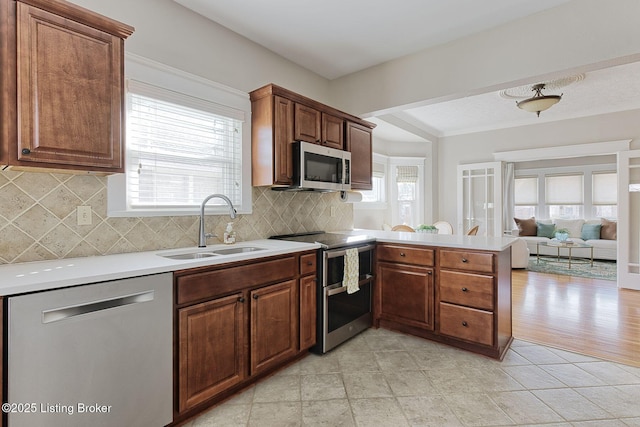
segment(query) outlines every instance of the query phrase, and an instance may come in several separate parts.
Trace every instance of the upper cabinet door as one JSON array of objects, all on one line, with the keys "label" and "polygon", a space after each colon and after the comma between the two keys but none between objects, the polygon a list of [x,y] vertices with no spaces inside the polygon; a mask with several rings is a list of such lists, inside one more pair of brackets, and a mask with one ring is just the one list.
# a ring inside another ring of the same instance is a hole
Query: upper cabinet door
[{"label": "upper cabinet door", "polygon": [[322,113],[322,137],[321,144],[336,149],[343,150],[344,146],[344,120],[338,117],[330,115],[331,114]]},{"label": "upper cabinet door", "polygon": [[17,141],[16,157],[18,165],[113,172],[123,172],[123,38],[46,10],[17,2],[17,38],[16,42],[17,76]]},{"label": "upper cabinet door", "polygon": [[355,190],[372,190],[372,133],[371,129],[355,123],[347,122],[347,129],[346,150],[351,152],[351,187]]},{"label": "upper cabinet door", "polygon": [[295,118],[294,116],[295,129],[294,136],[295,140],[299,140],[314,143],[321,143],[321,112],[315,109],[296,102],[295,107]]}]

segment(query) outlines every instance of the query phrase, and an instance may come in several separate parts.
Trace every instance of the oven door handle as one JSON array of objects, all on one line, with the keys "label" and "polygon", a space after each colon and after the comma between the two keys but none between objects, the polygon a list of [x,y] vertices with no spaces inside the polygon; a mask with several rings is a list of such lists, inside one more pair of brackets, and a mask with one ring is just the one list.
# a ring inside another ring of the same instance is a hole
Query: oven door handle
[{"label": "oven door handle", "polygon": [[[346,254],[346,250],[327,250],[325,253],[327,259],[345,256]],[[376,247],[373,245],[364,245],[366,246],[361,246],[357,248],[359,253],[372,250]]]},{"label": "oven door handle", "polygon": [[[326,290],[326,295],[328,296],[332,296],[337,294],[342,293],[347,291],[347,286],[340,286],[342,287],[330,288]],[[370,274],[366,274],[364,280],[360,280],[360,283],[369,281],[374,277]]]}]

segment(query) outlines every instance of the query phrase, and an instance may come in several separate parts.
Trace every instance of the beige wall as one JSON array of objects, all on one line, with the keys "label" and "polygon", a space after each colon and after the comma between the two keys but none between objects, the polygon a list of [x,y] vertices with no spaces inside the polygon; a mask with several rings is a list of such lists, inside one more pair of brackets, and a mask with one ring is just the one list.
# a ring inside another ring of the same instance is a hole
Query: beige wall
[{"label": "beige wall", "polygon": [[[108,218],[106,212],[106,178],[87,175],[36,173],[0,171],[0,264],[8,263],[111,254],[194,246],[198,243],[199,216],[133,218]],[[351,205],[339,201],[339,193],[282,192],[256,187],[253,191],[253,215],[239,215],[234,222],[238,240],[242,241],[266,238],[272,235],[317,230],[340,230],[353,228],[353,211]],[[230,217],[224,215],[207,215],[206,230],[221,236]],[[89,205],[93,209],[92,225],[78,226],[76,211],[77,205]],[[210,239],[209,244],[218,244],[220,240]],[[335,216],[331,217],[331,207],[335,207]]]}]

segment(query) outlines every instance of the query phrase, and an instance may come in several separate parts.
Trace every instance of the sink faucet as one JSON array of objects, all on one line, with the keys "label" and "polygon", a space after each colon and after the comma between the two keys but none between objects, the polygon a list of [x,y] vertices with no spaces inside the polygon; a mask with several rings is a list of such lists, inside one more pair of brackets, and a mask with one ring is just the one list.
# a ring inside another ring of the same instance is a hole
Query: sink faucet
[{"label": "sink faucet", "polygon": [[198,247],[206,247],[206,239],[207,237],[205,233],[204,222],[205,218],[204,217],[205,213],[204,212],[206,203],[213,198],[220,198],[226,202],[229,207],[231,220],[236,218],[236,211],[233,206],[231,200],[227,197],[221,194],[213,194],[206,197],[201,204],[200,209],[199,235],[199,242]]}]

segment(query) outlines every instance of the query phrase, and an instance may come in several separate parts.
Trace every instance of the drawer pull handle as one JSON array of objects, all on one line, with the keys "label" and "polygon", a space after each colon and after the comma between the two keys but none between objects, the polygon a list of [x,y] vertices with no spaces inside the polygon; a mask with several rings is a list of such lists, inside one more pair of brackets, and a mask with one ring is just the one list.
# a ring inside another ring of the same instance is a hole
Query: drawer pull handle
[{"label": "drawer pull handle", "polygon": [[461,287],[462,292],[468,292],[468,288],[464,287],[462,289]]},{"label": "drawer pull handle", "polygon": [[401,252],[400,255],[401,257],[405,257],[406,256],[404,252]]},{"label": "drawer pull handle", "polygon": [[461,260],[463,263],[467,263],[469,261],[465,258],[461,258],[463,259]]},{"label": "drawer pull handle", "polygon": [[308,266],[312,266],[313,264],[313,262],[312,261],[308,261],[307,264]]},{"label": "drawer pull handle", "polygon": [[468,325],[469,324],[465,321],[463,321],[462,324],[463,327],[467,327]]}]

